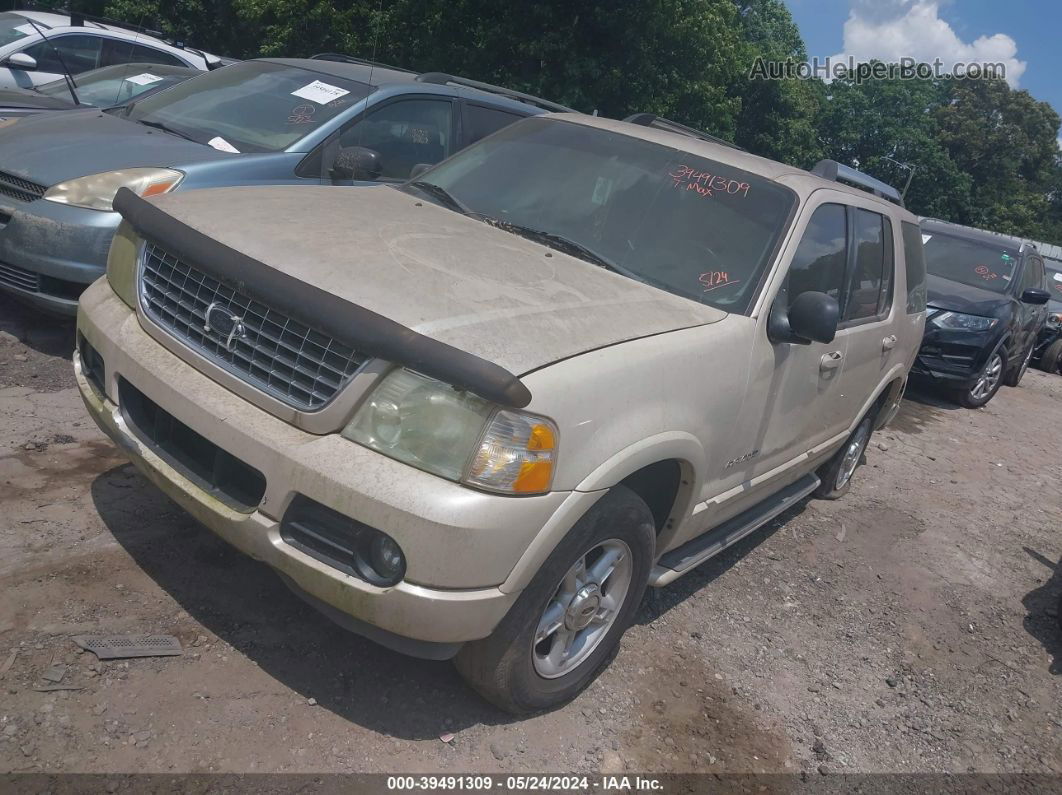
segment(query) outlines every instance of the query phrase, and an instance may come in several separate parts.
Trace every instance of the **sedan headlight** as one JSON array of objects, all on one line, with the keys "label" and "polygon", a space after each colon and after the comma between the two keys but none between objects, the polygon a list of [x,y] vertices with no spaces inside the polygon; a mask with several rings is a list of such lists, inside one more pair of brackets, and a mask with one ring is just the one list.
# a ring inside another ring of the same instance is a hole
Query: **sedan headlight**
[{"label": "sedan headlight", "polygon": [[177,187],[183,178],[183,172],[166,168],[129,168],[80,177],[54,185],[45,192],[44,199],[56,202],[95,210],[113,211],[112,202],[117,191],[124,186],[140,196],[145,197],[166,193]]},{"label": "sedan headlight", "polygon": [[997,318],[966,314],[950,311],[946,311],[931,318],[931,323],[939,328],[955,330],[976,331],[984,331],[990,329],[998,322]]},{"label": "sedan headlight", "polygon": [[512,494],[539,494],[549,491],[555,466],[557,429],[549,420],[522,412],[499,407],[471,393],[460,391],[447,384],[404,369],[397,369],[388,374],[377,386],[342,433],[344,437],[403,462],[445,478],[487,490]]}]

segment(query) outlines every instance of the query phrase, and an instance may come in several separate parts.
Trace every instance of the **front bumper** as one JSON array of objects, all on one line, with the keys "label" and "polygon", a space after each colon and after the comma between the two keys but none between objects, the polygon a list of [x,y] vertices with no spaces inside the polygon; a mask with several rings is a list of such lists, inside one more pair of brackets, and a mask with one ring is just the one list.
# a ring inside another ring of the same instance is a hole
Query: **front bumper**
[{"label": "front bumper", "polygon": [[97,211],[60,204],[42,199],[26,203],[0,195],[0,289],[44,310],[68,316],[76,315],[79,294],[104,273],[110,242],[121,219],[117,213]]},{"label": "front bumper", "polygon": [[922,343],[910,374],[914,377],[932,381],[947,387],[961,390],[971,388],[976,382],[990,354],[999,341],[999,333],[970,332],[936,328],[927,323]]},{"label": "front bumper", "polygon": [[[334,435],[315,436],[273,417],[206,377],[145,333],[136,314],[101,280],[82,295],[77,331],[103,358],[102,377],[90,378],[79,354],[75,354],[76,380],[91,416],[151,481],[202,523],[241,550],[273,567],[310,601],[357,632],[407,653],[438,658],[454,653],[460,643],[488,636],[519,595],[501,587],[542,527],[586,496],[559,492],[536,497],[514,498],[477,492],[416,470]],[[265,494],[256,508],[245,513],[218,500],[137,437],[118,404],[118,379],[124,379],[174,417],[232,455],[260,469],[266,480]],[[298,493],[392,536],[408,559],[406,579],[394,587],[379,588],[301,552],[281,538],[281,518]]]}]

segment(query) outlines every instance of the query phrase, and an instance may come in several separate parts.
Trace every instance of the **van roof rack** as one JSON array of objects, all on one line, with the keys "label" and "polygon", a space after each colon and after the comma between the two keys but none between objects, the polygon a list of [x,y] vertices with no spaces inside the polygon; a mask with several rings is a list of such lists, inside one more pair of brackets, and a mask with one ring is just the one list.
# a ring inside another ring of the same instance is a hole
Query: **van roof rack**
[{"label": "van roof rack", "polygon": [[862,172],[833,160],[824,159],[818,162],[811,171],[812,174],[831,181],[844,183],[867,190],[874,195],[896,204],[901,207],[905,207],[903,198],[898,190],[884,182]]},{"label": "van roof rack", "polygon": [[577,113],[578,111],[555,102],[511,89],[483,82],[460,77],[441,72],[427,72],[419,75],[415,80],[425,83],[442,85],[451,84],[472,88],[534,105],[548,111]]},{"label": "van roof rack", "polygon": [[310,60],[323,60],[383,68],[387,69],[411,74],[415,74],[414,71],[405,68],[353,56],[341,53],[329,52],[322,52],[310,56]]},{"label": "van roof rack", "polygon": [[741,151],[745,151],[742,147],[713,135],[651,113],[644,112],[633,114],[623,119],[624,122],[666,131],[729,147]]}]

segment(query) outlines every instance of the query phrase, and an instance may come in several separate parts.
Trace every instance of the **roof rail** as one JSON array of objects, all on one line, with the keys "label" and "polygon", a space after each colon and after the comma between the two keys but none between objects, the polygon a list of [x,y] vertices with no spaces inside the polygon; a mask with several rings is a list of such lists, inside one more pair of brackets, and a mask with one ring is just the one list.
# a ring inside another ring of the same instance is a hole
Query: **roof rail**
[{"label": "roof rail", "polygon": [[831,181],[844,183],[865,189],[874,195],[896,204],[901,207],[905,207],[903,198],[898,190],[884,182],[862,172],[833,160],[824,159],[818,162],[810,172],[815,175]]},{"label": "roof rail", "polygon": [[548,111],[578,113],[574,109],[525,93],[503,87],[439,72],[427,72],[419,75],[416,80],[420,82],[442,85],[453,84],[472,88],[534,105]]},{"label": "roof rail", "polygon": [[322,52],[310,56],[310,60],[321,60],[346,63],[384,68],[391,70],[415,74],[413,71],[405,68],[348,55],[342,53],[326,52]]},{"label": "roof rail", "polygon": [[134,24],[127,24],[123,22],[100,16],[96,16],[79,12],[69,12],[71,27],[84,27],[86,21],[101,27],[113,26],[121,29],[149,35],[160,40],[164,40],[164,32]]},{"label": "roof rail", "polygon": [[624,122],[666,131],[693,138],[726,146],[735,150],[745,151],[742,147],[710,134],[651,113],[643,112],[633,114],[623,119]]}]

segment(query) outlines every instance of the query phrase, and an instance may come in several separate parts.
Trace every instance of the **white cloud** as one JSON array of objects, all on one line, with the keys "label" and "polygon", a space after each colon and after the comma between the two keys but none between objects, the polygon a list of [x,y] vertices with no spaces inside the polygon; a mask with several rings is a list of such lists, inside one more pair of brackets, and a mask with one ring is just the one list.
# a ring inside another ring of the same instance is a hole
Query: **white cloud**
[{"label": "white cloud", "polygon": [[1017,88],[1027,63],[1017,58],[1017,43],[1010,36],[1000,33],[980,37],[970,42],[964,42],[947,21],[939,17],[940,0],[853,0],[850,14],[844,26],[844,52],[832,57],[846,59],[851,55],[858,63],[874,59],[894,63],[907,56],[929,64],[939,57],[946,72],[951,72],[955,63],[1004,63],[1006,70],[1006,78],[1011,87]]}]

